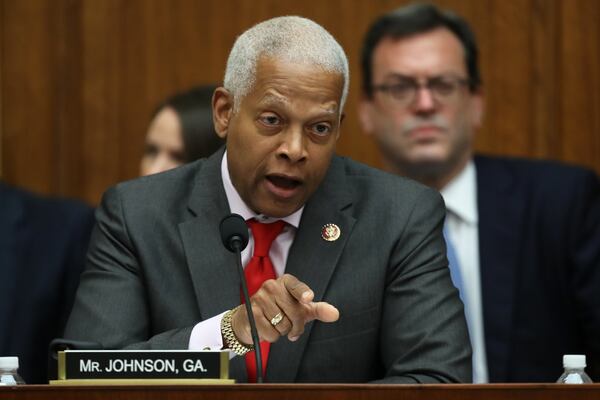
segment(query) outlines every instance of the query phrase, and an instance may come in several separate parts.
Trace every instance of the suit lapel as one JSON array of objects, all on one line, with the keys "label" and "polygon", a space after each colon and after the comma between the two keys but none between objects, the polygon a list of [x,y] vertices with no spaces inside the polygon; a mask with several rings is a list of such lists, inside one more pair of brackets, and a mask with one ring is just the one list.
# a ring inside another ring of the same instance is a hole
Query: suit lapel
[{"label": "suit lapel", "polygon": [[[286,272],[295,276],[308,285],[315,292],[315,301],[322,300],[339,259],[350,235],[355,222],[348,209],[351,204],[350,195],[346,192],[345,177],[341,161],[335,157],[326,177],[320,187],[306,204],[298,231],[288,257]],[[286,338],[282,338],[271,346],[266,374],[266,382],[294,382],[314,322],[305,326],[304,334],[295,342],[290,342]],[[333,223],[340,227],[341,235],[338,240],[329,242],[324,240],[321,236],[321,230],[326,223]]]},{"label": "suit lapel", "polygon": [[479,233],[481,288],[483,308],[484,329],[489,377],[490,381],[506,381],[508,372],[508,364],[510,357],[510,335],[513,319],[517,271],[519,260],[523,216],[525,201],[515,189],[515,178],[510,170],[498,161],[476,156],[479,218]]},{"label": "suit lapel", "polygon": [[192,279],[196,297],[202,319],[209,318],[235,306],[240,303],[239,290],[239,282],[236,266],[236,258],[234,254],[225,249],[220,239],[219,226],[221,219],[230,212],[223,186],[220,171],[220,161],[224,152],[220,151],[205,161],[202,165],[197,175],[188,205],[190,212],[190,218],[179,224],[179,231],[182,239],[185,255]]},{"label": "suit lapel", "polygon": [[[219,151],[205,161],[197,175],[188,205],[190,213],[190,219],[178,225],[201,317],[203,320],[219,314],[240,304],[240,283],[237,271],[236,261],[236,255],[226,250],[221,241],[219,227],[221,219],[231,212],[223,186],[220,169],[223,151]],[[230,363],[230,376],[242,382],[247,380],[246,369],[243,357],[234,357]]]}]

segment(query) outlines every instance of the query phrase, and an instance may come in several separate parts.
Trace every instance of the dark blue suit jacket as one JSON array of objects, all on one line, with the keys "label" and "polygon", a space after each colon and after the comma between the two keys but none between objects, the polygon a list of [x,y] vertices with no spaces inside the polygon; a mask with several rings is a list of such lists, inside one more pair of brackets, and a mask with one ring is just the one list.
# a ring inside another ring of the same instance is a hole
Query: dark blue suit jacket
[{"label": "dark blue suit jacket", "polygon": [[48,343],[55,337],[60,337],[70,310],[83,265],[91,230],[94,222],[93,209],[79,202],[39,197],[24,191],[0,184],[0,356],[19,356],[20,373],[27,383],[48,383]]},{"label": "dark blue suit jacket", "polygon": [[600,181],[594,173],[586,169],[549,162],[479,156],[475,158],[477,172],[481,277],[485,335],[490,382],[551,382],[556,380],[562,371],[562,354],[587,354],[588,372],[594,381],[600,381]]}]

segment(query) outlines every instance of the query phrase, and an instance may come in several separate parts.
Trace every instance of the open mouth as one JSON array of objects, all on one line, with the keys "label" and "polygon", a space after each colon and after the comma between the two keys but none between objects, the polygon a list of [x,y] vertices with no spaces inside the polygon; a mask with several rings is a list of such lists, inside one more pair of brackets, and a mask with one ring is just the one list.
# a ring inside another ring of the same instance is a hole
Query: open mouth
[{"label": "open mouth", "polygon": [[270,189],[274,194],[278,196],[287,198],[293,196],[297,190],[303,183],[299,180],[294,178],[278,175],[270,175],[266,177],[266,179],[269,185]]},{"label": "open mouth", "polygon": [[275,186],[279,187],[283,189],[294,189],[300,185],[302,183],[298,180],[293,178],[289,178],[281,176],[277,176],[271,175],[272,176],[267,176],[267,179]]}]

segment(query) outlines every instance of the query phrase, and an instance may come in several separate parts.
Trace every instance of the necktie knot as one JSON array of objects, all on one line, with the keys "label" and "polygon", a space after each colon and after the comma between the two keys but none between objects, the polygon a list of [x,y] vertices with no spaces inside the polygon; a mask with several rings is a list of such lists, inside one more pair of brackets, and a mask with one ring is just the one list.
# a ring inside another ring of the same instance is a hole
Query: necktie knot
[{"label": "necktie knot", "polygon": [[277,236],[281,233],[285,225],[285,222],[281,220],[271,223],[261,223],[251,218],[247,223],[251,229],[254,240],[254,250],[253,257],[264,257],[268,256],[272,243]]}]

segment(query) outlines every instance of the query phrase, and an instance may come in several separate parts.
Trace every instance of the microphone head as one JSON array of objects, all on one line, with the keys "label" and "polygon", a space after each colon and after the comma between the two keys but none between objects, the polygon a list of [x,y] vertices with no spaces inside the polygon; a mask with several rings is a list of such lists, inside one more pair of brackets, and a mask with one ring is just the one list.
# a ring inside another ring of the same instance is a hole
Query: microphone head
[{"label": "microphone head", "polygon": [[222,241],[224,245],[229,251],[234,252],[237,250],[242,251],[247,245],[249,238],[248,227],[243,217],[237,214],[232,213],[232,214],[225,216],[220,223],[220,232]]}]

